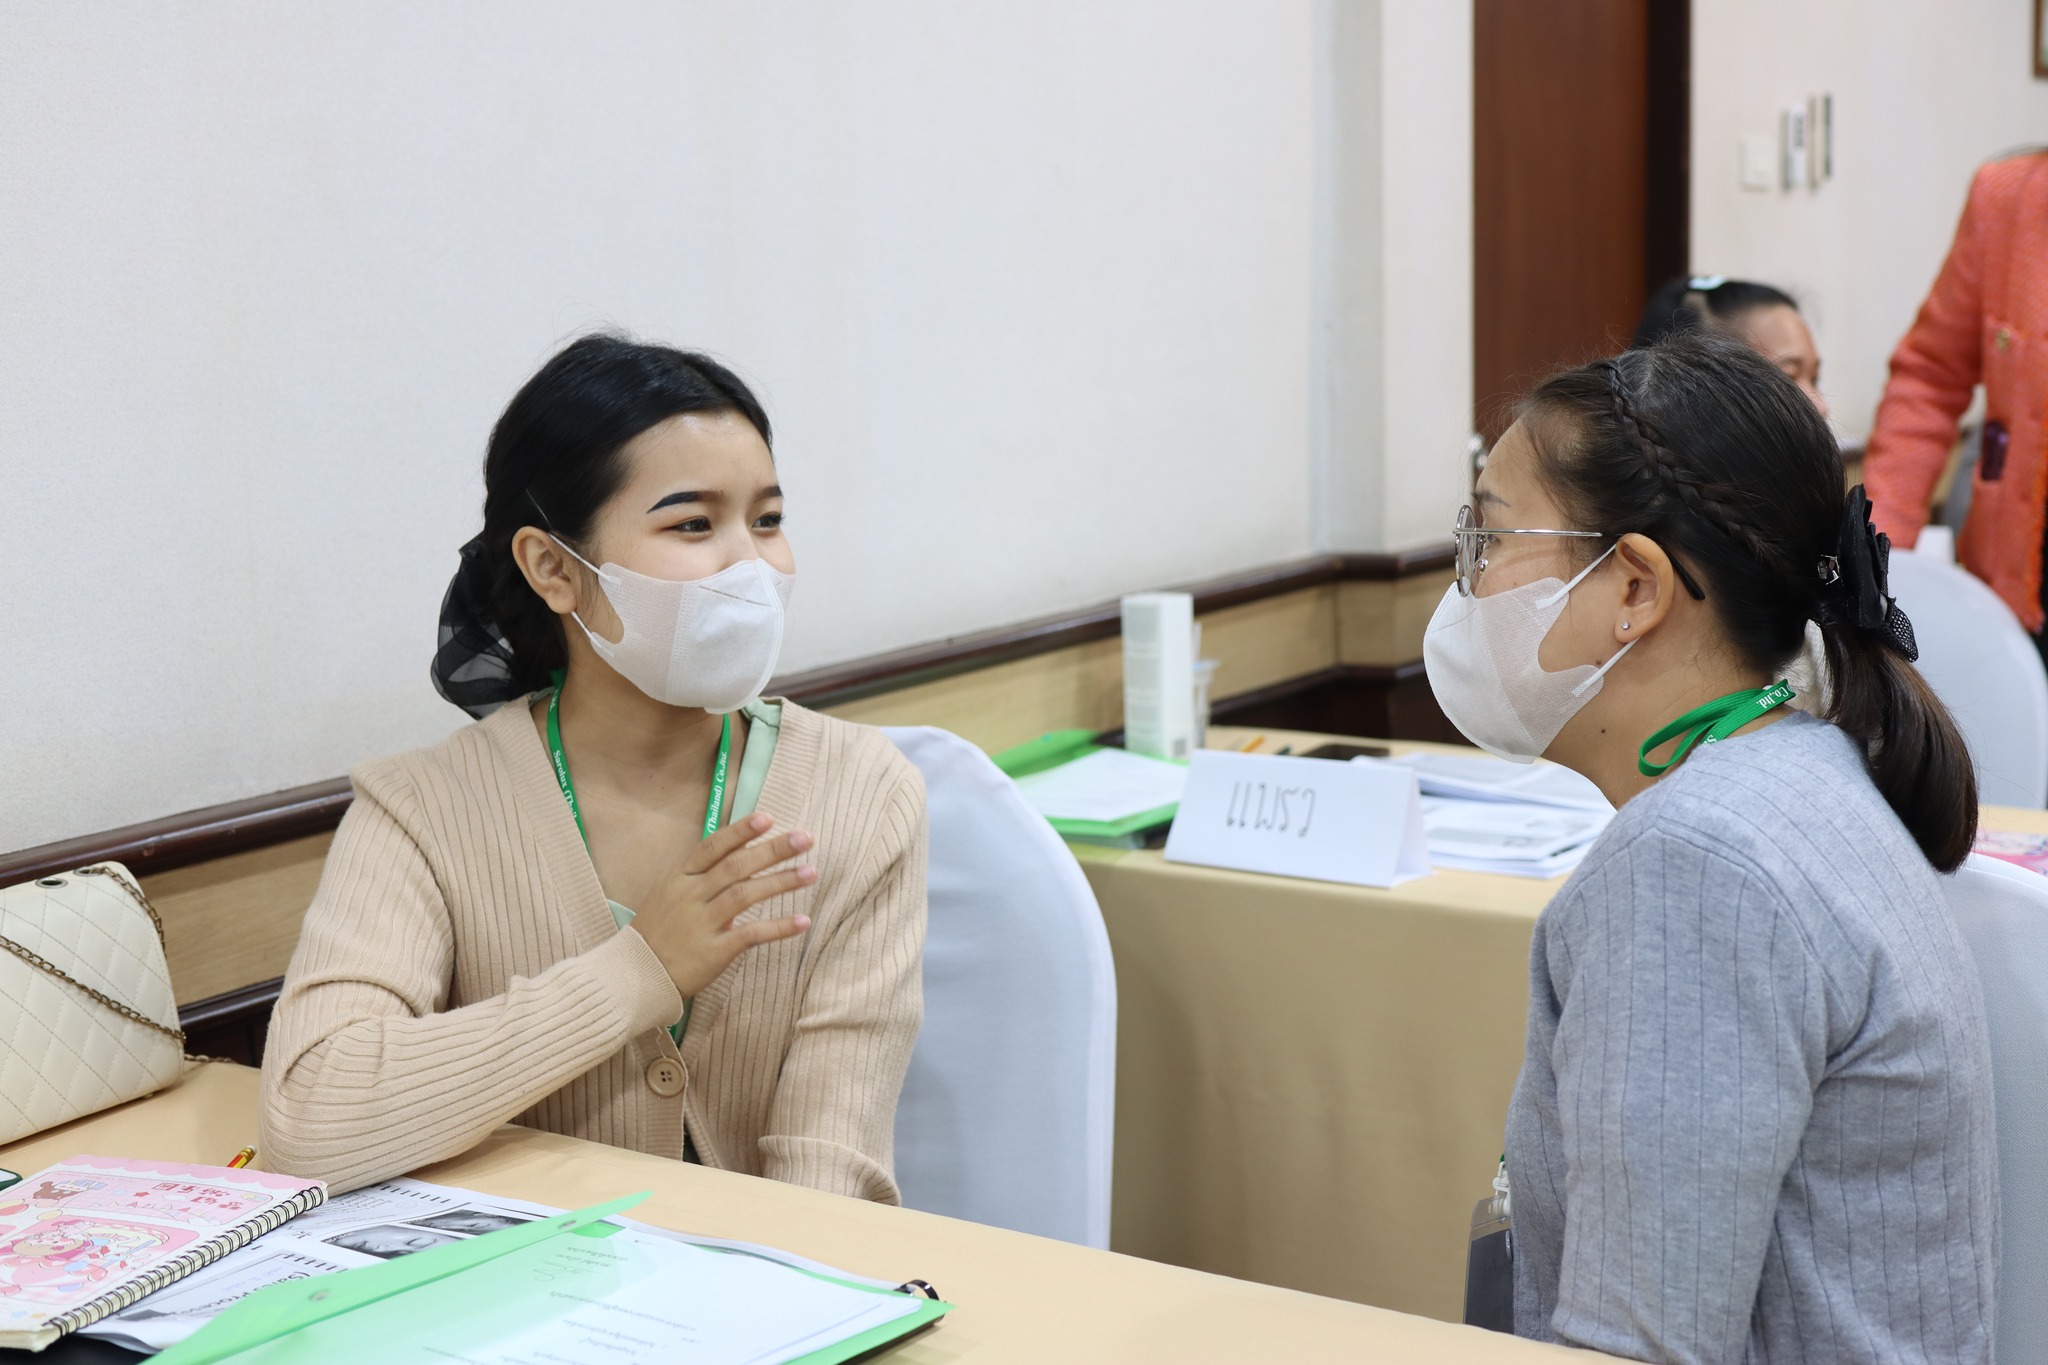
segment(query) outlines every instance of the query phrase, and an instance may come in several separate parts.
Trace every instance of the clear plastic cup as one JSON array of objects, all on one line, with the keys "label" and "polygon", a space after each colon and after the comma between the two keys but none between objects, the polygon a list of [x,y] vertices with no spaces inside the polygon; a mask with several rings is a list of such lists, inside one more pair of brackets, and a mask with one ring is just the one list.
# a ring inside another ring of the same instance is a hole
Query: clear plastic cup
[{"label": "clear plastic cup", "polygon": [[1192,716],[1195,748],[1205,747],[1210,720],[1211,704],[1211,689],[1220,661],[1212,659],[1195,659],[1192,665]]}]

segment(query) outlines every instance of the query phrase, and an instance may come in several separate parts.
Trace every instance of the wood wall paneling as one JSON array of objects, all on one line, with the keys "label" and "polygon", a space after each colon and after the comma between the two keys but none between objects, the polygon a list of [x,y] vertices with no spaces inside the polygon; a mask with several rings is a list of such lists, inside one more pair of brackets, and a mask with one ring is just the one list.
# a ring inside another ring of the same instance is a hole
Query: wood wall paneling
[{"label": "wood wall paneling", "polygon": [[824,708],[828,714],[871,725],[934,725],[954,732],[992,753],[1061,728],[1105,729],[1120,724],[1122,704],[1121,639],[1116,635]]},{"label": "wood wall paneling", "polygon": [[[1112,729],[1122,724],[1121,637],[1113,636],[828,707],[829,715],[873,725],[934,725],[959,734],[991,753],[1061,728]],[[1220,660],[1214,695],[1223,698],[1264,689],[1328,669],[1337,662],[1338,583],[1327,583],[1200,614],[1204,655]],[[1397,585],[1375,584],[1383,596]]]},{"label": "wood wall paneling", "polygon": [[1422,658],[1422,640],[1429,620],[1454,578],[1453,571],[1446,569],[1386,583],[1347,581],[1339,586],[1337,625],[1338,663],[1390,667],[1413,662]]},{"label": "wood wall paneling", "polygon": [[284,974],[298,937],[300,924],[316,889],[332,835],[329,831],[143,878],[140,883],[164,920],[167,958],[179,1004],[188,1005]]}]

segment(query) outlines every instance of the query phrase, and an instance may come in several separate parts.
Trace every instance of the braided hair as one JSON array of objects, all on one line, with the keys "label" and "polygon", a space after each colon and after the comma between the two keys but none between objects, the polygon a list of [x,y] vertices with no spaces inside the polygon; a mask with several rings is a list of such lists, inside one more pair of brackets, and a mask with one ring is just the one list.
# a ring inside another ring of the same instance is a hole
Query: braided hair
[{"label": "braided hair", "polygon": [[1671,558],[1687,588],[1713,610],[1731,646],[1756,671],[1777,673],[1801,651],[1808,620],[1819,623],[1833,689],[1824,715],[1861,742],[1872,778],[1936,868],[1950,871],[1967,856],[1976,825],[1976,789],[1971,757],[1951,717],[1911,663],[1918,656],[1910,624],[1888,594],[1888,542],[1872,528],[1863,489],[1847,490],[1838,446],[1823,417],[1779,369],[1737,340],[1695,330],[1555,375],[1536,388],[1522,412],[1544,482],[1574,526],[1650,536]]}]

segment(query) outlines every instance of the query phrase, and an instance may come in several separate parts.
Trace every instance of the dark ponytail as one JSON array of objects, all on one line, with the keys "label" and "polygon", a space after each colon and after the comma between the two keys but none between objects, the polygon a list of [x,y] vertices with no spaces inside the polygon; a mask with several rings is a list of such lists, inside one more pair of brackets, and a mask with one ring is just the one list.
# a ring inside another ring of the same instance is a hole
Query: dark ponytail
[{"label": "dark ponytail", "polygon": [[1827,717],[1861,743],[1871,778],[1933,865],[1943,873],[1959,866],[1970,850],[1977,822],[1977,785],[1969,752],[1947,710],[1911,663],[1917,654],[1910,626],[1887,594],[1888,542],[1873,530],[1861,487],[1847,493],[1838,447],[1823,417],[1781,371],[1738,341],[1695,330],[1679,332],[1656,345],[1558,374],[1538,387],[1523,412],[1545,482],[1574,526],[1641,532],[1657,542],[1697,580],[1734,648],[1758,671],[1776,673],[1799,653],[1809,619],[1820,624],[1833,689]]},{"label": "dark ponytail", "polygon": [[594,333],[572,342],[544,365],[516,394],[492,431],[484,466],[484,530],[461,550],[461,563],[443,602],[438,647],[430,670],[437,692],[475,717],[547,685],[551,672],[566,665],[566,650],[559,619],[527,583],[511,551],[512,538],[523,526],[539,526],[580,548],[599,512],[626,479],[624,447],[641,433],[670,418],[688,412],[739,412],[772,447],[770,423],[757,398],[737,376],[708,356]]},{"label": "dark ponytail", "polygon": [[1672,279],[1654,293],[1642,312],[1632,343],[1632,348],[1647,348],[1677,333],[1701,328],[1710,324],[1731,325],[1744,313],[1759,307],[1780,306],[1799,311],[1794,297],[1771,285],[1716,276],[1696,275]]}]

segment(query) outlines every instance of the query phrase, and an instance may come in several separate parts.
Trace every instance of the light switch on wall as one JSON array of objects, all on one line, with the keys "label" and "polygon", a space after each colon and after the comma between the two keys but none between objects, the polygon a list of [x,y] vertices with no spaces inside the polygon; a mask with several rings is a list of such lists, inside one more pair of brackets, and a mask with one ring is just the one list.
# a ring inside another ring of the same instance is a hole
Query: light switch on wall
[{"label": "light switch on wall", "polygon": [[1787,190],[1807,186],[1809,165],[1808,110],[1805,104],[1786,107],[1781,117],[1782,151],[1782,185]]},{"label": "light switch on wall", "polygon": [[1777,154],[1773,139],[1767,135],[1754,134],[1741,136],[1739,144],[1740,182],[1743,189],[1769,192],[1775,181]]},{"label": "light switch on wall", "polygon": [[1832,94],[1824,92],[1814,98],[1816,123],[1811,132],[1813,146],[1814,184],[1834,179],[1835,170],[1834,153],[1834,105]]}]

